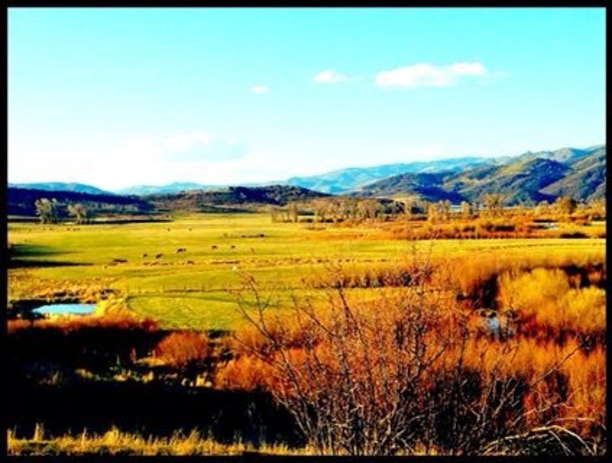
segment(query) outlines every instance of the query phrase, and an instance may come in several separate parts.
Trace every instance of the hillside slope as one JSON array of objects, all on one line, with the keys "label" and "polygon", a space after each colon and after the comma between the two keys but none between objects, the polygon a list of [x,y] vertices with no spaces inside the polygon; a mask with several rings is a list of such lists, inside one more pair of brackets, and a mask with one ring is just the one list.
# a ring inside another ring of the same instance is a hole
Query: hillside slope
[{"label": "hillside slope", "polygon": [[[545,200],[551,202],[560,196],[567,196],[582,201],[605,197],[606,181],[606,147],[597,147],[585,150],[565,149],[551,152],[529,153],[516,157],[502,165],[481,164],[456,173],[448,172],[425,177],[413,174],[405,174],[394,176],[368,184],[355,193],[367,196],[390,197],[401,195],[416,195],[428,201],[436,201],[447,199],[456,204],[462,201],[482,201],[485,194],[496,193],[503,194],[507,205],[522,203],[532,204]],[[536,154],[543,154],[537,158]]]},{"label": "hillside slope", "polygon": [[217,206],[273,205],[284,205],[291,201],[298,200],[303,200],[329,196],[328,194],[322,193],[299,187],[282,185],[274,185],[262,187],[230,187],[222,189],[206,191],[202,190],[187,191],[178,193],[166,194],[154,194],[141,197],[160,210],[200,211],[213,209]]}]

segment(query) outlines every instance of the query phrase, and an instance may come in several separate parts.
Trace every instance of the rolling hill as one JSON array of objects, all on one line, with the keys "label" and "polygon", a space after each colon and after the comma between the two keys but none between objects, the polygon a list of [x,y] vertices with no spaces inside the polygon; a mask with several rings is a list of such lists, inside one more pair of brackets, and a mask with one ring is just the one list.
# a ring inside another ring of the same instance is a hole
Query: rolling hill
[{"label": "rolling hill", "polygon": [[237,207],[250,210],[262,206],[276,205],[281,206],[295,200],[305,200],[329,196],[330,195],[299,187],[282,185],[273,185],[262,187],[230,187],[207,191],[198,190],[173,193],[133,196],[79,193],[68,191],[54,191],[9,187],[7,193],[8,215],[23,216],[34,216],[36,212],[35,203],[37,199],[43,198],[56,199],[60,217],[68,217],[67,208],[69,204],[82,203],[97,217],[118,214],[153,214],[163,212],[185,211],[193,212],[237,210]]},{"label": "rolling hill", "polygon": [[456,204],[461,201],[481,201],[484,195],[491,193],[500,193],[504,195],[508,205],[520,203],[532,204],[544,200],[551,202],[559,196],[568,196],[580,201],[605,197],[606,169],[605,165],[606,147],[599,146],[584,150],[568,148],[551,152],[527,153],[500,165],[481,164],[459,172],[442,172],[432,176],[424,177],[418,174],[402,174],[368,184],[354,193],[368,196],[387,197],[409,194],[431,201],[447,199]]},{"label": "rolling hill", "polygon": [[282,185],[273,185],[261,187],[230,187],[208,191],[202,190],[186,191],[178,193],[156,194],[142,196],[143,199],[152,204],[160,211],[171,211],[175,210],[188,211],[208,211],[221,210],[228,206],[247,206],[276,205],[281,206],[295,200],[304,200],[329,196],[328,194],[322,193],[299,187]]},{"label": "rolling hill", "polygon": [[94,194],[71,191],[61,191],[25,188],[9,186],[7,190],[7,214],[19,216],[36,216],[35,201],[42,198],[54,199],[57,201],[59,217],[68,217],[67,208],[69,204],[78,203],[84,204],[88,210],[97,215],[122,214],[147,214],[152,212],[154,208],[151,204],[138,197],[121,196],[110,193],[100,194]]}]

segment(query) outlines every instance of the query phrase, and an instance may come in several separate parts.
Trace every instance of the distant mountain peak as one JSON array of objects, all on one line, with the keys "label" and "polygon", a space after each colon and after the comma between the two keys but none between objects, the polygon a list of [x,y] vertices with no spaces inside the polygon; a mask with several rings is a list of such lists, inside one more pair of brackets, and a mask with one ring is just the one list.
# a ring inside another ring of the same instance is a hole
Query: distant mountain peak
[{"label": "distant mountain peak", "polygon": [[112,195],[112,193],[90,185],[72,182],[35,182],[33,183],[9,183],[8,186],[14,188],[31,189],[49,191],[58,191],[106,195]]}]

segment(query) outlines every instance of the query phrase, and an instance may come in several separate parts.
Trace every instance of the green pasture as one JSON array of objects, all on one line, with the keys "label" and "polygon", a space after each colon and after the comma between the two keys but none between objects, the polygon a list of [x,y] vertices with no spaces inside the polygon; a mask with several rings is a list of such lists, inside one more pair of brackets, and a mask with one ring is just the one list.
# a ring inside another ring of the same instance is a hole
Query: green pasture
[{"label": "green pasture", "polygon": [[[154,317],[165,327],[183,327],[225,329],[241,323],[234,292],[241,286],[241,274],[253,275],[264,291],[274,291],[281,302],[276,310],[285,310],[291,293],[303,291],[302,278],[324,278],[327,272],[339,265],[348,270],[380,266],[393,266],[416,258],[421,262],[428,259],[460,258],[483,253],[523,256],[527,253],[580,255],[605,250],[605,239],[519,239],[408,241],[388,238],[373,226],[348,227],[316,224],[273,223],[268,214],[203,214],[180,217],[170,223],[150,223],[74,225],[46,225],[12,222],[8,223],[8,241],[15,246],[17,263],[9,270],[8,299],[35,297],[40,288],[59,288],[95,283],[118,291],[127,298],[129,306],[137,313]],[[114,263],[116,258],[127,262]]]}]

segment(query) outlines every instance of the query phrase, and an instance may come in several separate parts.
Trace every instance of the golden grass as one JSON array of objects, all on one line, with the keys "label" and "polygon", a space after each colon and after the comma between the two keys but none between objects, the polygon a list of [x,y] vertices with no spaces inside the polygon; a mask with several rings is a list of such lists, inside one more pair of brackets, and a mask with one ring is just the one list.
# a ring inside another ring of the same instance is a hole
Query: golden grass
[{"label": "golden grass", "polygon": [[69,315],[61,316],[51,319],[42,319],[31,321],[19,319],[11,320],[7,320],[7,333],[10,335],[24,329],[57,329],[66,332],[79,330],[85,328],[107,328],[122,329],[126,330],[131,329],[141,329],[147,331],[154,331],[158,329],[158,323],[151,319],[146,317],[139,317],[128,310],[123,310],[115,308],[107,311],[103,309],[92,314],[73,316]]},{"label": "golden grass", "polygon": [[282,444],[263,444],[256,447],[252,443],[239,441],[229,444],[221,443],[209,437],[202,435],[195,429],[186,434],[179,430],[169,437],[146,437],[136,434],[124,432],[115,427],[101,434],[90,434],[86,430],[76,435],[68,434],[60,436],[46,437],[42,425],[38,424],[35,433],[31,439],[17,438],[12,430],[7,430],[7,443],[8,455],[22,456],[27,455],[105,455],[114,456],[123,455],[146,456],[181,456],[240,455],[246,452],[258,452],[279,455],[313,455],[314,451],[311,447],[291,448]]},{"label": "golden grass", "polygon": [[571,287],[569,278],[564,271],[557,269],[536,268],[527,272],[523,271],[503,273],[499,278],[499,301],[504,305],[519,310],[524,317],[534,318],[536,324],[550,327],[557,332],[571,330],[577,333],[600,333],[605,331],[606,324],[605,315],[605,290],[592,286],[580,288]]}]

